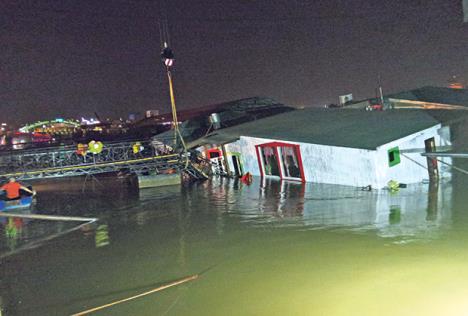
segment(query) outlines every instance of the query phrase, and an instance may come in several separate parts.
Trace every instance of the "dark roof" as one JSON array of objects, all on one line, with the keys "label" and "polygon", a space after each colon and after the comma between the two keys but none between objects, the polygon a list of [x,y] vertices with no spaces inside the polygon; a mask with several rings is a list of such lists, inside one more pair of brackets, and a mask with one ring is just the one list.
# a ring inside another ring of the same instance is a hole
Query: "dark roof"
[{"label": "dark roof", "polygon": [[[455,110],[435,109],[437,110],[428,109],[430,110],[425,110],[427,114],[431,116],[444,125],[449,125],[457,123],[461,121],[466,121],[468,117],[468,111]],[[402,109],[400,110],[404,111],[407,109]]]},{"label": "dark roof", "polygon": [[289,112],[250,122],[210,133],[201,143],[210,143],[210,138],[214,138],[212,143],[216,143],[215,139],[233,140],[243,136],[248,136],[262,138],[345,147],[368,149],[374,149],[379,146],[439,124],[438,121],[421,110],[389,111],[368,111],[349,109],[350,110],[309,108]]},{"label": "dark roof", "polygon": [[427,102],[445,104],[467,106],[468,108],[468,89],[457,89],[441,87],[426,86],[424,87],[408,91],[399,92],[394,94],[386,95],[385,98],[389,98],[406,100]]},{"label": "dark roof", "polygon": [[[180,109],[177,110],[178,121],[182,122],[202,117],[207,117],[212,113],[222,113],[228,111],[232,113],[247,113],[255,115],[256,112],[261,112],[267,110],[284,109],[288,107],[273,99],[265,97],[251,97],[242,99],[226,102],[187,109],[182,110]],[[172,122],[172,112],[162,114],[148,118],[144,118],[133,125],[137,126],[145,126],[157,123]]]},{"label": "dark roof", "polygon": [[[289,106],[284,105],[272,99],[268,98],[255,97],[246,99],[232,101],[220,104],[216,108],[204,107],[204,109],[208,108],[211,110],[202,112],[198,111],[196,116],[186,120],[184,120],[179,129],[186,142],[190,142],[207,134],[212,128],[209,118],[210,114],[215,112],[219,115],[221,128],[225,128],[270,116],[294,110],[294,108]],[[173,132],[171,129],[157,135],[156,138],[161,139],[170,139]]]}]

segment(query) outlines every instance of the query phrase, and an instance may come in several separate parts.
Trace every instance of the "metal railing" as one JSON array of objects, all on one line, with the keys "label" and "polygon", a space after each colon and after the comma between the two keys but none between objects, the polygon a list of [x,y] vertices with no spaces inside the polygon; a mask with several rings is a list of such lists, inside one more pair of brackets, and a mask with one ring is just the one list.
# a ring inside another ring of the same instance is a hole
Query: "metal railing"
[{"label": "metal railing", "polygon": [[54,177],[75,176],[108,172],[125,171],[133,172],[138,174],[152,171],[159,172],[167,169],[179,167],[181,158],[179,154],[173,152],[172,148],[159,141],[143,140],[139,141],[104,143],[101,150],[95,151],[80,149],[76,146],[63,146],[29,150],[13,151],[0,154],[0,177],[9,177],[13,176],[22,179],[49,178]]}]

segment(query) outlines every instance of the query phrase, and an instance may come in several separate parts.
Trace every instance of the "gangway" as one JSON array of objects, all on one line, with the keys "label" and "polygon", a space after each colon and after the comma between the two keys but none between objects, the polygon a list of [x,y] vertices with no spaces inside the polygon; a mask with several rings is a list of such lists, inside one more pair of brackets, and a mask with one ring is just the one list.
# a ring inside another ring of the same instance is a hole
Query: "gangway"
[{"label": "gangway", "polygon": [[153,173],[159,173],[169,169],[180,169],[187,158],[180,154],[173,152],[171,148],[162,143],[149,140],[133,141],[106,143],[97,151],[85,150],[74,145],[70,146],[53,147],[30,150],[9,151],[0,153],[0,178],[15,177],[23,180],[77,176],[122,171],[138,174]]}]

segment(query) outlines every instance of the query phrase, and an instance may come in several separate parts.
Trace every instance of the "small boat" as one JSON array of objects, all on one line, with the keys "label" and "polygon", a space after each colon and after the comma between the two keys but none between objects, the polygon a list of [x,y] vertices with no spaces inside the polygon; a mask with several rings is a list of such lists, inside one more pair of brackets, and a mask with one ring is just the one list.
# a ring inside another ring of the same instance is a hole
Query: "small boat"
[{"label": "small boat", "polygon": [[25,209],[30,207],[33,201],[33,196],[24,196],[19,199],[15,200],[0,200],[0,211],[5,211],[21,209]]}]

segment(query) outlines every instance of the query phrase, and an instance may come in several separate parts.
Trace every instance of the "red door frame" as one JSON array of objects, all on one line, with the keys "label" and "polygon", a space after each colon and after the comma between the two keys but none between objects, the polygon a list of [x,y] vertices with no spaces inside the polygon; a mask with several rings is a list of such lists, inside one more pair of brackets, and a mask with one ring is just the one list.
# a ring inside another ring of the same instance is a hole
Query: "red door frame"
[{"label": "red door frame", "polygon": [[223,157],[222,152],[220,149],[216,148],[213,148],[206,150],[206,155],[208,159],[211,159],[211,153],[218,153],[218,157],[215,158],[218,158]]},{"label": "red door frame", "polygon": [[[264,177],[263,165],[260,150],[260,148],[266,147],[270,147],[274,148],[275,157],[278,163],[280,178],[283,179],[283,171],[281,167],[282,164],[279,159],[281,159],[279,154],[278,147],[289,147],[293,148],[296,154],[298,161],[300,172],[301,177],[301,182],[305,182],[304,168],[303,165],[302,158],[300,150],[300,145],[281,142],[272,142],[260,144],[255,146],[261,176]],[[287,179],[290,180],[292,179]]]}]

